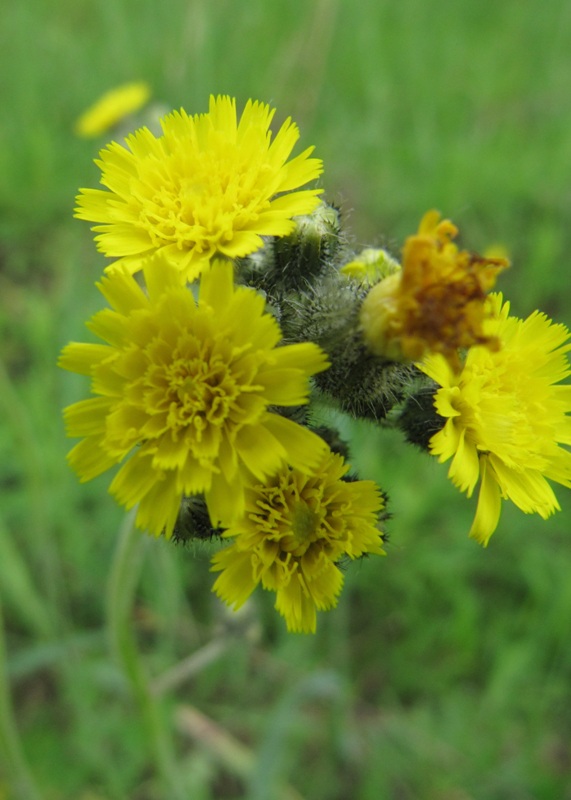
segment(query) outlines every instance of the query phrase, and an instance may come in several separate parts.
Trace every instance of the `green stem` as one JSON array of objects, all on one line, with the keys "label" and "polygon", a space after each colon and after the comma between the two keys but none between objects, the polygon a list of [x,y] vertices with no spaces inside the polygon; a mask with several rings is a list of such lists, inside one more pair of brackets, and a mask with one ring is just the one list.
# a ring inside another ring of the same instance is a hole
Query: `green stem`
[{"label": "green stem", "polygon": [[29,515],[28,524],[29,529],[34,531],[34,539],[38,562],[42,564],[42,574],[46,580],[46,587],[50,603],[45,605],[40,624],[48,623],[53,630],[55,621],[50,618],[50,608],[55,609],[61,606],[60,594],[63,583],[61,579],[61,563],[55,547],[48,521],[50,504],[46,460],[43,454],[46,450],[45,442],[40,442],[40,434],[34,427],[31,414],[27,409],[27,405],[17,390],[4,365],[0,361],[0,412],[2,419],[14,433],[18,457],[22,466],[26,483],[25,489],[29,496],[27,510]]},{"label": "green stem", "polygon": [[107,615],[111,644],[139,708],[148,741],[157,772],[168,789],[167,796],[173,800],[186,800],[187,795],[177,773],[171,738],[162,718],[160,704],[151,692],[148,677],[139,654],[132,618],[132,612],[135,590],[140,574],[144,547],[148,542],[148,538],[135,528],[136,508],[127,515],[121,528],[109,580],[107,598]]},{"label": "green stem", "polygon": [[0,604],[0,762],[6,765],[8,777],[13,780],[13,796],[27,800],[41,800],[41,796],[35,784],[25,759],[21,746],[10,699],[10,687],[7,674],[2,608]]}]

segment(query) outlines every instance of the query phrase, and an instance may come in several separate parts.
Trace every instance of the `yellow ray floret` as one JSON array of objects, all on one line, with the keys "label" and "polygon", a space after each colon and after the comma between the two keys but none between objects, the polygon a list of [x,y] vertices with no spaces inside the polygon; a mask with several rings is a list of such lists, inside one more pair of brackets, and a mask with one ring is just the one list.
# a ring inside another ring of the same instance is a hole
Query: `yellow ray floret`
[{"label": "yellow ray floret", "polygon": [[310,633],[316,631],[316,611],[335,607],[343,584],[343,574],[337,563],[345,557],[353,559],[367,553],[383,554],[381,533],[377,527],[377,517],[384,503],[373,481],[344,481],[343,477],[349,469],[340,455],[327,452],[314,472],[310,474],[285,466],[269,480],[249,484],[246,490],[246,506],[243,514],[225,533],[223,537],[233,539],[233,543],[213,556],[213,571],[221,571],[213,587],[222,600],[236,609],[242,605],[258,584],[276,593],[276,608],[285,619],[289,631]]},{"label": "yellow ray floret", "polygon": [[308,402],[309,377],[327,368],[326,355],[313,343],[278,346],[282,334],[276,320],[264,310],[264,299],[253,290],[234,286],[231,262],[216,262],[203,273],[198,300],[180,283],[178,271],[159,255],[150,260],[144,270],[147,292],[143,291],[131,275],[116,273],[102,279],[99,288],[111,306],[95,314],[87,325],[105,344],[72,343],[65,347],[58,362],[63,368],[92,376],[92,398],[71,405],[64,411],[68,435],[83,438],[69,453],[70,464],[85,481],[122,462],[109,490],[126,509],[139,504],[137,524],[157,535],[172,533],[182,496],[204,492],[213,525],[227,524],[242,510],[244,477],[253,475],[261,480],[287,462],[303,470],[314,468],[326,448],[321,439],[304,427],[269,410],[270,406],[294,406]]},{"label": "yellow ray floret", "polygon": [[298,127],[288,118],[272,140],[270,125],[275,111],[265,104],[248,100],[241,117],[237,118],[235,100],[225,96],[210,97],[209,113],[190,116],[183,110],[174,112],[161,120],[162,135],[157,138],[145,127],[126,138],[126,147],[113,142],[100,153],[101,182],[107,189],[83,189],[79,195],[76,217],[98,223],[94,228],[99,251],[118,260],[107,269],[123,267],[132,273],[140,269],[145,258],[160,250],[179,268],[183,279],[195,279],[213,255],[220,254],[233,258],[247,255],[262,247],[264,235],[283,236],[293,231],[292,217],[312,212],[318,206],[320,189],[298,190],[322,173],[322,160],[310,157],[312,146],[291,160],[290,155],[299,137]]},{"label": "yellow ray floret", "polygon": [[509,315],[509,303],[502,304],[502,295],[496,294],[489,298],[493,319],[486,324],[486,332],[501,341],[501,349],[493,351],[481,346],[470,349],[460,372],[454,372],[441,354],[430,356],[419,366],[441,386],[435,397],[435,409],[447,422],[430,440],[430,450],[442,462],[452,459],[449,476],[457,487],[471,496],[480,480],[479,502],[470,535],[485,546],[498,524],[502,498],[512,500],[524,513],[537,513],[545,519],[560,507],[548,480],[571,487],[571,453],[567,448],[571,443],[571,386],[559,383],[571,373],[567,353],[571,348],[569,331],[564,325],[555,324],[537,310],[524,321]]},{"label": "yellow ray floret", "polygon": [[107,92],[93,105],[84,112],[75,123],[75,133],[79,136],[86,138],[96,137],[106,132],[127,116],[139,110],[148,102],[150,95],[150,88],[146,82],[132,82],[117,87]]},{"label": "yellow ray floret", "polygon": [[482,257],[459,250],[452,240],[457,234],[457,228],[448,220],[441,220],[438,212],[430,211],[423,217],[417,234],[407,238],[403,252],[402,269],[388,276],[373,287],[363,302],[361,317],[364,338],[371,351],[392,360],[416,360],[431,352],[441,352],[455,367],[459,366],[458,349],[483,344],[494,350],[498,345],[497,339],[484,333],[483,327],[486,316],[486,296],[493,286],[498,272],[508,266],[507,259]]}]

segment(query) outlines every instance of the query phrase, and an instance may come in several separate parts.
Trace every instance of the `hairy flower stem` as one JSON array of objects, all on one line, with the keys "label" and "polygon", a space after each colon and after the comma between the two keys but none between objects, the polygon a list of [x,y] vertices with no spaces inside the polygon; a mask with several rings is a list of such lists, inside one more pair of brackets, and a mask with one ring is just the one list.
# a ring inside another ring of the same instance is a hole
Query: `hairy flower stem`
[{"label": "hairy flower stem", "polygon": [[6,767],[8,777],[12,779],[13,796],[25,800],[41,800],[41,796],[34,782],[22,750],[10,700],[10,688],[6,666],[5,647],[3,627],[2,607],[0,603],[0,763]]},{"label": "hairy flower stem", "polygon": [[152,757],[158,774],[163,781],[167,796],[173,800],[185,800],[187,796],[181,781],[178,777],[170,734],[162,718],[160,704],[151,692],[149,680],[138,650],[132,619],[132,612],[135,589],[139,578],[145,546],[149,540],[135,528],[136,507],[127,515],[121,528],[109,578],[107,597],[107,617],[111,645],[130,687],[133,696],[139,708]]}]

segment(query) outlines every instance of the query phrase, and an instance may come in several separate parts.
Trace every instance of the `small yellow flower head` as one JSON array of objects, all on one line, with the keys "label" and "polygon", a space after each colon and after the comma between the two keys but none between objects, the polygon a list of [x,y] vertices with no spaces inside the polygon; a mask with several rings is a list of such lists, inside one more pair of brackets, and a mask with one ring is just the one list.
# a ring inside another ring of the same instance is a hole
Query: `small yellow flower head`
[{"label": "small yellow flower head", "polygon": [[486,296],[493,286],[498,273],[509,264],[504,258],[486,258],[458,250],[452,239],[457,235],[457,228],[448,220],[441,220],[438,212],[430,211],[422,219],[418,233],[408,238],[404,246],[402,270],[391,275],[374,286],[363,302],[361,317],[364,338],[371,352],[393,360],[417,360],[429,352],[441,352],[454,366],[459,367],[458,349],[483,344],[492,350],[498,347],[498,339],[484,334],[483,325],[486,318]]},{"label": "small yellow flower head", "polygon": [[308,429],[269,410],[269,406],[295,406],[308,402],[308,377],[327,368],[325,354],[312,342],[278,347],[282,334],[276,320],[264,310],[264,298],[252,289],[234,286],[231,262],[215,263],[203,273],[198,301],[180,282],[177,269],[157,255],[143,270],[149,295],[145,294],[133,277],[119,272],[103,278],[98,287],[112,307],[96,313],[87,326],[106,344],[71,343],[64,348],[59,361],[62,368],[91,376],[93,397],[69,406],[64,413],[69,436],[84,437],[69,453],[69,462],[84,482],[124,461],[109,490],[126,509],[138,504],[137,525],[155,534],[171,535],[183,496],[204,493],[213,526],[229,523],[244,507],[243,485],[247,476],[263,480],[285,461],[301,469],[311,469],[320,461],[325,447],[321,439]]},{"label": "small yellow flower head", "polygon": [[378,489],[372,481],[344,481],[343,477],[349,469],[341,456],[328,451],[313,474],[307,474],[295,468],[284,467],[269,480],[250,484],[246,491],[246,506],[244,514],[224,533],[224,537],[235,539],[234,543],[213,556],[212,571],[222,571],[212,588],[223,601],[237,609],[243,604],[260,582],[264,589],[276,592],[276,609],[285,619],[289,631],[309,633],[316,631],[316,611],[335,607],[343,584],[343,574],[337,563],[345,557],[354,559],[366,553],[383,554],[382,536],[377,527],[378,515],[384,504]]},{"label": "small yellow flower head", "polygon": [[319,189],[293,191],[321,175],[322,161],[311,157],[312,146],[288,161],[300,132],[290,118],[286,120],[273,140],[269,127],[275,112],[268,105],[248,100],[241,118],[237,120],[235,100],[225,96],[211,97],[209,113],[190,116],[183,110],[174,112],[161,119],[162,135],[157,138],[145,127],[126,138],[127,147],[112,143],[100,153],[101,182],[108,190],[83,189],[78,197],[77,217],[98,223],[96,240],[101,253],[119,260],[106,269],[126,268],[131,274],[142,268],[142,260],[159,250],[177,266],[183,279],[193,281],[216,253],[232,258],[245,256],[261,248],[264,235],[281,236],[291,233],[295,227],[291,217],[312,212],[319,204]]},{"label": "small yellow flower head", "polygon": [[148,102],[150,95],[150,88],[146,82],[135,82],[122,85],[104,94],[97,102],[84,112],[76,122],[74,128],[76,135],[85,138],[95,138],[106,132],[126,117],[138,111]]},{"label": "small yellow flower head", "polygon": [[366,248],[350,262],[344,265],[339,271],[348,278],[357,282],[363,286],[372,286],[393,273],[400,271],[400,265],[385,249]]},{"label": "small yellow flower head", "polygon": [[571,487],[571,452],[559,445],[571,445],[571,386],[559,384],[571,373],[568,358],[570,332],[564,325],[552,323],[545,315],[537,311],[524,320],[509,316],[509,303],[502,304],[501,293],[489,297],[495,319],[487,323],[486,331],[501,340],[502,346],[497,352],[481,346],[470,349],[460,373],[455,373],[441,354],[431,355],[419,366],[441,386],[434,399],[437,413],[447,420],[442,430],[430,439],[430,450],[442,462],[453,458],[448,475],[457,487],[471,497],[477,482],[481,481],[477,509],[470,535],[485,546],[497,526],[501,508],[501,498],[509,499],[526,513],[537,513],[544,519],[560,507],[547,479]]}]

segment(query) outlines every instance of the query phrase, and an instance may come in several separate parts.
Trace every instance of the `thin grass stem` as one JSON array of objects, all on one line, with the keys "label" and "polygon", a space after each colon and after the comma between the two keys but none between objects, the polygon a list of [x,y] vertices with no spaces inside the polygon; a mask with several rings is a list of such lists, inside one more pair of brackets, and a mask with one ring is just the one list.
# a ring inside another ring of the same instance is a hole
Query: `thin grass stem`
[{"label": "thin grass stem", "polygon": [[178,776],[170,732],[162,716],[160,704],[151,691],[149,680],[138,649],[132,618],[135,590],[140,574],[145,546],[149,540],[135,528],[136,508],[127,515],[121,528],[109,578],[107,598],[107,616],[109,633],[112,647],[140,711],[151,755],[157,772],[164,784],[168,797],[174,800],[186,800],[187,794]]},{"label": "thin grass stem", "polygon": [[13,713],[7,667],[2,608],[0,603],[0,763],[6,766],[8,776],[13,782],[13,797],[23,800],[42,800],[29,768],[21,745],[18,731]]}]

